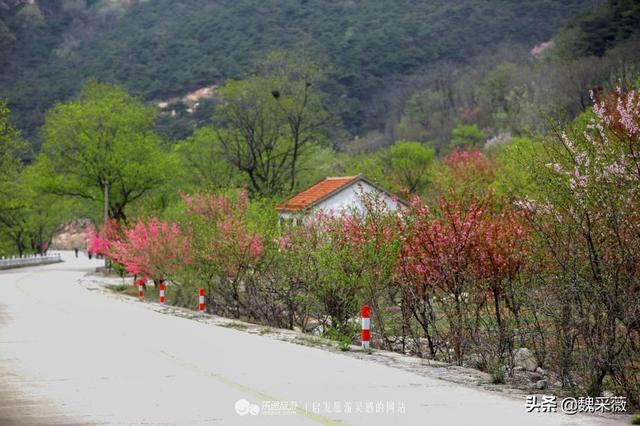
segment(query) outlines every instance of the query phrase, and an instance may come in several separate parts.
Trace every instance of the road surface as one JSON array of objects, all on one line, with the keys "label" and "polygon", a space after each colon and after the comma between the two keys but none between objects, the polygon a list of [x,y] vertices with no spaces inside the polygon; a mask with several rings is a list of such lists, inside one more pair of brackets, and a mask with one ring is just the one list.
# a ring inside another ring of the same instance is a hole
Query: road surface
[{"label": "road surface", "polygon": [[0,272],[0,425],[55,424],[149,424],[294,425],[317,424],[404,425],[606,425],[619,423],[601,418],[526,412],[524,400],[420,376],[404,371],[338,354],[158,313],[135,303],[126,303],[80,286],[76,280],[100,264],[81,256],[79,260],[66,253],[66,263]]}]

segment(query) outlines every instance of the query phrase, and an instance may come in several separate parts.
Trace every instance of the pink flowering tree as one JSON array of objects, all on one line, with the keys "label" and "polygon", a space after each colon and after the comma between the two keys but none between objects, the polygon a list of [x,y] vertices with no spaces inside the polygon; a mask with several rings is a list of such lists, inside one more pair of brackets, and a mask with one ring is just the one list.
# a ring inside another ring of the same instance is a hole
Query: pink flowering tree
[{"label": "pink flowering tree", "polygon": [[109,221],[100,225],[99,229],[97,229],[92,225],[88,226],[85,233],[87,242],[87,250],[96,255],[100,255],[113,260],[116,255],[114,251],[114,245],[124,238],[124,231],[121,225],[114,219],[110,219]]},{"label": "pink flowering tree", "polygon": [[531,226],[535,230],[539,291],[530,293],[535,304],[534,312],[552,319],[557,332],[547,347],[554,356],[550,361],[566,386],[579,386],[593,396],[599,395],[605,381],[616,383],[617,389],[640,403],[639,390],[627,384],[640,380],[635,360],[640,356],[637,349],[640,336],[640,311],[635,303],[628,302],[640,298],[640,106],[640,91],[619,89],[607,95],[594,96],[592,109],[572,125],[558,131],[555,138],[545,143],[546,157],[540,160],[541,167],[532,166],[539,191],[528,199],[519,201],[519,205],[530,213]]},{"label": "pink flowering tree", "polygon": [[456,149],[443,158],[442,163],[436,181],[437,186],[441,195],[446,197],[452,194],[472,194],[481,195],[487,192],[489,186],[494,179],[495,175],[495,165],[481,151],[475,150],[466,150]]},{"label": "pink flowering tree", "polygon": [[130,274],[145,277],[153,280],[156,285],[161,282],[174,277],[177,271],[190,263],[190,237],[182,231],[178,224],[161,221],[156,218],[151,218],[146,221],[139,219],[131,228],[124,230],[124,238],[112,244],[111,255],[115,261],[123,265]]},{"label": "pink flowering tree", "polygon": [[[294,296],[297,300],[296,311],[303,320],[311,316],[313,320],[301,325],[305,328],[312,323],[321,326],[324,333],[349,343],[355,335],[353,320],[358,314],[360,306],[365,303],[371,306],[375,330],[375,344],[390,348],[392,343],[388,332],[393,323],[387,320],[390,305],[395,307],[395,301],[391,301],[393,290],[392,283],[400,244],[396,224],[397,216],[389,210],[382,200],[367,194],[361,194],[364,211],[320,211],[311,217],[307,217],[299,224],[283,224],[277,239],[277,262],[281,280],[294,290]],[[396,332],[390,335],[397,338]]]},{"label": "pink flowering tree", "polygon": [[248,308],[245,290],[250,286],[250,282],[263,255],[263,239],[258,233],[251,230],[248,218],[249,201],[246,191],[232,194],[200,194],[192,196],[186,195],[182,197],[187,210],[183,224],[192,236],[191,245],[193,262],[189,279],[194,283],[207,288],[208,308],[220,312],[225,312],[237,318],[247,314]]},{"label": "pink flowering tree", "polygon": [[316,260],[321,271],[318,279],[311,288],[317,298],[323,302],[324,310],[339,333],[349,334],[349,320],[358,313],[359,305],[366,304],[371,306],[373,324],[375,328],[374,343],[390,350],[393,344],[392,336],[397,337],[402,333],[392,327],[390,306],[395,306],[393,299],[393,280],[400,247],[400,239],[397,213],[389,210],[383,199],[372,194],[363,193],[359,195],[364,211],[346,211],[339,214],[319,213],[315,224],[324,238],[312,255]]},{"label": "pink flowering tree", "polygon": [[[401,278],[404,304],[422,329],[428,345],[430,357],[440,355],[447,359],[452,348],[454,362],[462,363],[466,354],[471,350],[479,351],[477,344],[491,336],[498,335],[491,358],[502,360],[509,355],[511,336],[507,331],[504,307],[508,307],[511,317],[517,317],[520,304],[518,288],[520,274],[527,262],[529,229],[523,220],[525,213],[515,210],[487,189],[481,194],[466,190],[478,177],[489,174],[493,166],[486,164],[488,160],[479,153],[458,151],[447,158],[444,165],[453,169],[449,173],[457,179],[456,183],[462,190],[457,192],[453,189],[429,208],[420,198],[413,198],[401,222],[403,242],[398,271]],[[481,320],[488,315],[495,317],[495,323]],[[472,170],[464,170],[465,165]]]},{"label": "pink flowering tree", "polygon": [[[499,211],[488,209],[477,229],[478,244],[473,255],[472,270],[477,283],[476,291],[486,294],[492,303],[487,303],[488,311],[495,316],[498,338],[495,340],[493,358],[501,363],[512,354],[514,340],[512,323],[518,329],[521,325],[520,317],[523,291],[521,279],[528,266],[530,251],[529,243],[531,230],[526,222],[526,212],[516,210],[507,204]],[[509,311],[510,319],[505,314],[505,304]],[[489,331],[494,331],[491,326]]]},{"label": "pink flowering tree", "polygon": [[[444,312],[450,326],[446,332],[447,340],[451,342],[455,360],[461,364],[466,346],[471,340],[470,332],[472,320],[468,315],[473,311],[465,307],[470,303],[469,299],[473,285],[473,267],[480,240],[479,231],[486,206],[484,202],[476,200],[466,203],[456,200],[442,200],[437,212],[433,212],[418,198],[414,198],[404,220],[404,239],[399,269],[403,277],[405,302],[410,308],[418,322],[422,327],[429,346],[430,354],[433,358],[437,351],[436,339],[440,340],[437,315],[439,311]],[[444,350],[444,354],[448,359],[448,351]]]}]

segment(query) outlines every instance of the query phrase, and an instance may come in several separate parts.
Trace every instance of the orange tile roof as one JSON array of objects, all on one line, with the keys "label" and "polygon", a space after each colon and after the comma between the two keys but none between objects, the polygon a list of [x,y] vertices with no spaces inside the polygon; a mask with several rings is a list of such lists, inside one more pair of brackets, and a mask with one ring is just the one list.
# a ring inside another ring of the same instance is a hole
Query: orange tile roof
[{"label": "orange tile roof", "polygon": [[339,190],[360,179],[363,176],[359,175],[358,176],[336,177],[328,177],[307,189],[299,193],[292,198],[282,203],[275,208],[282,212],[299,212],[309,207],[326,198]]}]

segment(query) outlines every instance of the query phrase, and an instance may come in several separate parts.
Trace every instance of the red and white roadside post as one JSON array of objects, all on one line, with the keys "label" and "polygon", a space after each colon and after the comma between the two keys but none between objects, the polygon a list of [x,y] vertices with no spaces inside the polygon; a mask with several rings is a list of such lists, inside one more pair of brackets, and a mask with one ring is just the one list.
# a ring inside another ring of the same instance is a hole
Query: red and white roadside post
[{"label": "red and white roadside post", "polygon": [[161,282],[159,285],[159,302],[162,304],[166,303],[165,302],[165,287],[166,289],[164,282]]},{"label": "red and white roadside post", "polygon": [[203,316],[204,315],[205,303],[205,297],[204,299],[205,293],[204,288],[200,288],[199,291],[199,312],[200,316]]},{"label": "red and white roadside post", "polygon": [[144,287],[146,280],[143,278],[142,278],[137,281],[138,285],[138,295],[141,300],[144,299]]},{"label": "red and white roadside post", "polygon": [[361,326],[362,332],[361,330],[362,349],[368,350],[370,347],[370,309],[369,305],[364,305],[361,309]]}]

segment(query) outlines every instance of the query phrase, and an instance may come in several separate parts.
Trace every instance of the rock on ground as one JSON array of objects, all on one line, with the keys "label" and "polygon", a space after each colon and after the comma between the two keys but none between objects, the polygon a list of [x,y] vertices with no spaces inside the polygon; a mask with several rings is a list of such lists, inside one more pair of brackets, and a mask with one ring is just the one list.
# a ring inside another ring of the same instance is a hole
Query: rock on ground
[{"label": "rock on ground", "polygon": [[514,356],[514,365],[528,371],[535,371],[538,367],[538,363],[534,354],[528,349],[523,347],[517,350]]}]

